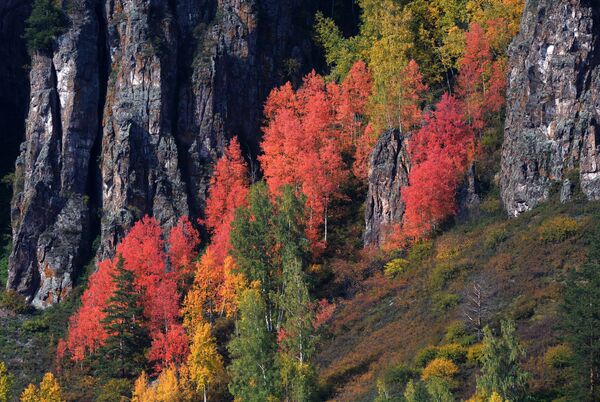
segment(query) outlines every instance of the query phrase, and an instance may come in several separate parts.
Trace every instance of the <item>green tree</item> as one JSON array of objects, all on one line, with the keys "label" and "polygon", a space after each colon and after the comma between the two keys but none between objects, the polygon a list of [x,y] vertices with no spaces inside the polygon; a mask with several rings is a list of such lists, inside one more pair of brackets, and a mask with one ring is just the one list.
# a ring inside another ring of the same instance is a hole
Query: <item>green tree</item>
[{"label": "green tree", "polygon": [[29,51],[32,53],[40,51],[50,51],[56,37],[65,32],[67,24],[66,16],[53,0],[35,0],[32,6],[32,10],[31,14],[27,20],[27,24],[24,35]]},{"label": "green tree", "polygon": [[228,367],[231,377],[228,388],[235,399],[247,402],[261,402],[278,400],[279,392],[279,382],[275,356],[276,352],[276,344],[274,332],[268,331],[264,321],[267,307],[260,291],[255,288],[243,290],[239,300],[239,318],[236,324],[235,333],[228,346],[232,364]]},{"label": "green tree", "polygon": [[134,275],[132,271],[125,269],[123,258],[118,255],[118,261],[113,279],[116,285],[115,293],[109,298],[105,311],[106,315],[101,322],[108,335],[104,344],[98,351],[95,357],[97,361],[98,372],[110,378],[135,378],[143,368],[145,361],[144,352],[149,343],[149,338],[147,332],[143,326],[143,308],[141,302],[141,296],[134,284]]},{"label": "green tree", "polygon": [[8,402],[9,398],[10,389],[12,384],[12,379],[4,362],[0,362],[0,402]]},{"label": "green tree", "polygon": [[404,397],[407,402],[431,402],[430,396],[424,383],[421,381],[414,382],[413,380],[410,380],[407,385],[404,393]]},{"label": "green tree", "polygon": [[520,344],[515,333],[515,324],[510,321],[504,321],[501,325],[501,336],[495,337],[489,327],[484,328],[483,349],[481,374],[477,379],[477,391],[481,396],[489,397],[495,392],[505,399],[513,401],[524,401],[527,395],[528,375],[520,366],[520,361],[525,355],[525,350]]},{"label": "green tree", "polygon": [[239,208],[236,212],[231,231],[231,242],[232,248],[231,253],[237,263],[237,268],[250,283],[256,281],[260,282],[261,295],[266,306],[264,321],[269,332],[275,331],[277,315],[275,311],[275,299],[280,286],[281,277],[274,257],[275,243],[272,227],[272,222],[274,214],[274,208],[271,202],[267,185],[263,182],[259,182],[250,188],[248,199],[248,206]]},{"label": "green tree", "polygon": [[282,382],[286,400],[297,402],[309,401],[314,399],[316,387],[316,377],[311,362],[314,351],[315,336],[313,325],[314,315],[311,308],[311,302],[300,259],[294,259],[284,264],[284,290],[282,298],[282,304],[285,318],[280,331],[280,351],[279,356],[281,368]]},{"label": "green tree", "polygon": [[561,312],[561,321],[566,340],[569,344],[573,352],[573,368],[576,373],[572,391],[572,397],[577,400],[584,401],[596,401],[600,399],[600,227],[592,234],[588,262],[580,269],[571,271],[568,277]]},{"label": "green tree", "polygon": [[455,399],[450,389],[448,382],[441,378],[437,377],[433,377],[426,381],[426,388],[432,402],[454,402]]},{"label": "green tree", "polygon": [[[313,316],[305,269],[307,265],[309,245],[304,224],[306,207],[304,197],[298,196],[292,187],[284,185],[273,202],[265,183],[258,183],[250,189],[247,207],[238,210],[232,226],[231,240],[232,252],[239,270],[253,287],[240,302],[237,336],[230,342],[230,351],[234,357],[230,369],[232,377],[230,392],[244,400],[251,394],[264,398],[282,391],[284,399],[291,401],[308,401],[314,399],[315,375],[310,361],[314,351]],[[281,370],[277,371],[277,382],[265,382],[262,371],[275,365]],[[253,361],[258,361],[258,365],[252,369],[247,366]],[[248,299],[260,299],[260,303],[254,302],[249,305]],[[269,360],[263,364],[256,356]],[[269,388],[264,388],[267,384],[277,384]],[[279,336],[279,349],[276,343]]]}]

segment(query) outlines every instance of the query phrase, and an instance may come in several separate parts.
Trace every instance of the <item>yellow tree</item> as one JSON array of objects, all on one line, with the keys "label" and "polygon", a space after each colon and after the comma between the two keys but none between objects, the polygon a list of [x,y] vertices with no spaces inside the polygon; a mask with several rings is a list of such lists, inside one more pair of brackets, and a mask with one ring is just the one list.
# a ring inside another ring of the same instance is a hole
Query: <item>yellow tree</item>
[{"label": "yellow tree", "polygon": [[179,389],[179,383],[177,374],[177,370],[174,366],[170,366],[170,367],[162,371],[158,378],[156,389],[156,400],[160,402],[181,402],[183,399]]},{"label": "yellow tree", "polygon": [[12,383],[10,375],[6,366],[3,362],[0,362],[0,402],[8,402],[10,388]]},{"label": "yellow tree", "polygon": [[22,393],[20,397],[20,401],[23,402],[40,402],[39,393],[37,387],[33,384],[29,384]]},{"label": "yellow tree", "polygon": [[145,371],[142,372],[135,382],[131,402],[157,402],[156,391],[154,387],[148,384],[148,377]]},{"label": "yellow tree", "polygon": [[216,343],[214,338],[211,333],[211,325],[205,322],[199,322],[194,331],[187,364],[191,381],[195,383],[197,392],[202,393],[204,401],[207,402],[207,397],[210,387],[220,382],[224,374],[223,361],[216,348]]},{"label": "yellow tree", "polygon": [[40,396],[40,400],[44,402],[59,402],[63,401],[62,393],[60,386],[58,382],[52,373],[48,372],[44,376],[40,384],[39,392]]},{"label": "yellow tree", "polygon": [[237,297],[246,286],[245,280],[242,274],[236,271],[236,267],[234,259],[230,256],[227,256],[224,261],[224,280],[223,285],[219,288],[219,292],[221,301],[221,315],[224,314],[229,317],[233,316],[237,310]]}]

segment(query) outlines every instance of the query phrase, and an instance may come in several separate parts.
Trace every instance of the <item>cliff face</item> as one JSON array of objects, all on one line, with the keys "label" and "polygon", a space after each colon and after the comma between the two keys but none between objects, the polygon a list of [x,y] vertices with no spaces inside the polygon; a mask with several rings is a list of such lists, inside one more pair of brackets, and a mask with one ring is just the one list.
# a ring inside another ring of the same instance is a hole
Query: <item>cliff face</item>
[{"label": "cliff face", "polygon": [[297,32],[310,26],[311,6],[299,0],[276,1],[208,0],[76,0],[65,7],[70,23],[67,32],[58,38],[52,53],[34,55],[31,66],[31,95],[25,140],[16,164],[15,192],[12,205],[13,251],[10,260],[8,287],[19,291],[40,308],[60,301],[70,290],[84,260],[89,257],[92,237],[100,233],[99,257],[110,256],[117,242],[135,221],[145,214],[152,214],[167,228],[183,215],[201,216],[213,163],[233,134],[240,137],[248,158],[256,157],[262,104],[270,89],[288,77],[277,61],[294,60],[291,65],[304,66],[312,55],[308,37]]},{"label": "cliff face", "polygon": [[515,216],[534,207],[548,198],[553,188],[559,189],[563,200],[568,199],[578,180],[584,194],[590,199],[600,199],[600,8],[594,0],[540,0],[527,2],[520,33],[510,47],[510,70],[505,137],[503,148],[501,177],[501,196],[508,213]]},{"label": "cliff face", "polygon": [[365,217],[366,226],[364,236],[364,245],[380,245],[384,238],[386,226],[401,223],[405,207],[401,197],[401,189],[408,185],[408,175],[410,168],[409,157],[405,140],[398,130],[389,130],[380,137],[371,155],[369,163],[368,186],[368,193],[366,202]]},{"label": "cliff face", "polygon": [[[26,19],[30,12],[30,0],[1,0],[0,5],[0,50],[0,95],[0,120],[2,124],[2,133],[0,137],[0,177],[3,177],[14,169],[14,163],[19,151],[19,144],[24,140],[25,122],[29,100],[29,84],[26,66],[30,64],[30,59],[27,53],[25,42],[22,37],[24,33]],[[10,207],[9,203],[10,193],[8,186],[0,185],[0,229],[3,233],[9,226]]]}]

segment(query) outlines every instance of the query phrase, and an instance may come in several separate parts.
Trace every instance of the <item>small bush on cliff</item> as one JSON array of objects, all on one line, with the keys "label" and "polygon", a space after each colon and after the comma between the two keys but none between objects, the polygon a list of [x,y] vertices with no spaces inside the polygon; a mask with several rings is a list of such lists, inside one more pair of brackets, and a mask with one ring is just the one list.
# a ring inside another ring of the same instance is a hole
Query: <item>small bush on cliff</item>
[{"label": "small bush on cliff", "polygon": [[63,33],[66,28],[66,17],[62,10],[51,0],[35,0],[32,7],[32,11],[30,16],[27,20],[27,25],[24,36],[27,43],[28,48],[31,53],[49,51],[56,37]]},{"label": "small bush on cliff", "polygon": [[31,309],[29,305],[26,301],[24,297],[12,290],[7,290],[0,294],[0,308],[6,309],[15,313],[19,314],[28,313]]},{"label": "small bush on cliff", "polygon": [[545,242],[557,243],[565,240],[578,232],[580,224],[575,219],[564,216],[557,216],[548,220],[541,225],[539,229],[540,239]]}]

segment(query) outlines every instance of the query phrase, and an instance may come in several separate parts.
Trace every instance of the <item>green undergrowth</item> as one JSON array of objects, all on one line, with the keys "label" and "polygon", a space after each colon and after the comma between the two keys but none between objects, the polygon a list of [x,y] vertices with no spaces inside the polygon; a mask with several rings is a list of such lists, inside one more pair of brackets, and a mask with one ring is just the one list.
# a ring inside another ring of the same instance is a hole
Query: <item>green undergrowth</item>
[{"label": "green undergrowth", "polygon": [[362,276],[362,280],[355,280],[354,290],[339,300],[337,310],[321,345],[318,360],[323,399],[343,401],[372,401],[383,386],[388,395],[400,395],[409,378],[418,378],[425,365],[434,358],[441,357],[451,359],[460,369],[456,379],[455,397],[465,399],[474,393],[480,348],[478,328],[466,316],[473,308],[473,293],[479,288],[484,309],[483,324],[498,329],[502,319],[516,320],[519,338],[528,350],[524,368],[531,373],[530,385],[535,399],[550,400],[560,397],[560,385],[552,364],[543,356],[560,344],[556,327],[557,307],[561,300],[566,273],[585,262],[589,241],[588,236],[600,213],[600,202],[574,201],[566,204],[550,201],[514,219],[506,218],[496,194],[492,194],[481,203],[480,211],[466,221],[447,228],[431,240],[416,245],[410,250],[384,255],[380,252],[365,253],[353,262],[333,264],[335,273],[353,277]]},{"label": "green undergrowth", "polygon": [[85,269],[84,274],[75,288],[63,302],[42,311],[36,311],[28,307],[22,298],[13,292],[0,291],[0,360],[5,362],[13,378],[13,383],[11,388],[12,400],[17,400],[20,392],[30,383],[39,383],[45,372],[53,370],[57,343],[59,339],[65,336],[69,318],[79,305],[80,299],[87,282],[87,277],[93,270],[93,264],[88,264]]}]

